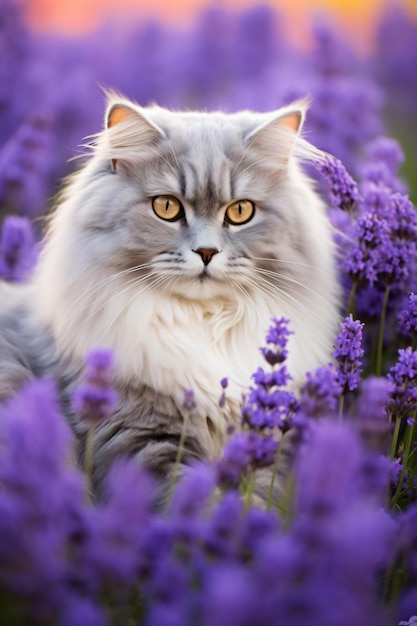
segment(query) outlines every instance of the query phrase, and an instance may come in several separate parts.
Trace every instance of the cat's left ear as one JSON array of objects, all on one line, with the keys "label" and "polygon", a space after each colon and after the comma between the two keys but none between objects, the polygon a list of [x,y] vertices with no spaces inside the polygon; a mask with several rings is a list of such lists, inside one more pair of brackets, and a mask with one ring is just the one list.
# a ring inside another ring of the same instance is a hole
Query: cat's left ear
[{"label": "cat's left ear", "polygon": [[293,151],[303,125],[308,107],[308,101],[303,100],[281,109],[274,113],[269,114],[264,122],[253,130],[250,133],[246,138],[246,142],[250,148],[262,153],[263,158],[270,159],[271,162],[283,165],[287,163]]},{"label": "cat's left ear", "polygon": [[106,150],[115,170],[118,161],[122,161],[127,162],[131,161],[135,162],[146,153],[147,148],[158,143],[164,135],[163,131],[149,119],[145,112],[139,107],[129,102],[119,101],[109,101],[106,113],[105,125]]}]

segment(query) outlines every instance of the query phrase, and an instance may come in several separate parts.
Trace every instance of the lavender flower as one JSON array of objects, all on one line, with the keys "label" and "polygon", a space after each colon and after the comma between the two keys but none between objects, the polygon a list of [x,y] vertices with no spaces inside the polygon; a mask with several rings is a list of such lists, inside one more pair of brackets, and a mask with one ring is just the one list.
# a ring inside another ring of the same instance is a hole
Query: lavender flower
[{"label": "lavender flower", "polygon": [[195,395],[193,390],[186,390],[183,395],[183,401],[182,405],[185,410],[188,411],[192,411],[196,408],[196,404]]},{"label": "lavender flower", "polygon": [[404,349],[399,349],[397,362],[390,370],[387,376],[388,380],[392,383],[393,387],[392,397],[389,406],[389,410],[397,417],[401,417],[405,419],[412,417],[417,408],[417,388],[416,384],[417,378],[417,351],[413,351],[411,347]]},{"label": "lavender flower", "polygon": [[417,214],[412,204],[407,197],[399,193],[396,193],[391,196],[389,201],[384,209],[384,214],[390,229],[390,236],[385,249],[385,255],[380,258],[379,279],[385,284],[392,284],[401,283],[409,277],[410,273],[410,268],[417,258]]},{"label": "lavender flower", "polygon": [[73,409],[83,415],[89,423],[95,424],[111,415],[116,407],[117,399],[117,395],[115,390],[112,386],[113,371],[114,363],[114,355],[112,351],[104,348],[96,348],[90,352],[87,358],[87,369],[84,380],[77,388],[73,396]]},{"label": "lavender flower", "polygon": [[362,347],[362,332],[364,325],[358,320],[354,320],[350,314],[340,325],[340,332],[336,340],[335,349],[331,355],[338,361],[337,380],[343,389],[343,393],[354,390],[359,386],[360,374],[362,371],[362,358],[364,355],[364,351]]},{"label": "lavender flower", "polygon": [[411,293],[409,297],[407,309],[401,311],[398,317],[398,322],[400,329],[406,336],[413,337],[417,336],[417,294]]},{"label": "lavender flower", "polygon": [[219,407],[222,408],[225,406],[226,402],[226,390],[228,386],[228,380],[225,376],[225,378],[221,379],[220,383],[222,388],[222,393],[219,400]]},{"label": "lavender flower", "polygon": [[[326,367],[319,367],[313,372],[307,372],[306,377],[306,381],[302,387],[299,402],[300,414],[309,418],[314,417],[316,418],[335,414],[341,393],[342,393],[342,388],[338,379],[338,374],[333,365],[331,363]],[[300,416],[296,416],[295,422],[300,421]]]},{"label": "lavender flower", "polygon": [[291,321],[283,317],[281,318],[274,318],[266,336],[266,340],[267,346],[260,349],[267,363],[272,366],[282,363],[287,358],[288,354],[287,345],[288,339],[293,332],[288,327]]},{"label": "lavender flower", "polygon": [[226,445],[222,457],[217,464],[217,481],[220,486],[227,488],[231,487],[237,488],[241,479],[249,471],[268,466],[273,464],[278,448],[278,442],[271,437],[264,437],[252,431],[248,433],[244,432],[234,434]]},{"label": "lavender flower", "polygon": [[367,152],[368,158],[361,169],[361,174],[366,186],[370,182],[379,186],[383,186],[392,191],[404,191],[404,183],[397,179],[398,168],[404,160],[404,153],[397,141],[386,137],[379,137],[367,145]]},{"label": "lavender flower", "polygon": [[360,389],[360,394],[356,404],[356,416],[359,418],[362,431],[367,434],[368,440],[371,438],[381,437],[386,440],[387,433],[390,433],[390,426],[388,420],[388,406],[394,389],[392,382],[385,377],[371,376],[361,382]]},{"label": "lavender flower", "polygon": [[390,232],[388,223],[382,218],[375,213],[368,213],[358,219],[355,225],[357,245],[353,247],[345,260],[343,264],[343,268],[353,282],[358,284],[363,283],[373,285],[378,279],[381,266],[381,260],[386,258],[385,251],[390,246],[389,241]]},{"label": "lavender flower", "polygon": [[326,154],[323,158],[315,163],[315,167],[328,180],[330,199],[334,206],[347,211],[350,211],[359,198],[359,194],[357,185],[347,172],[341,161]]},{"label": "lavender flower", "polygon": [[13,216],[7,216],[4,222],[1,233],[0,244],[0,277],[10,281],[19,282],[27,278],[36,261],[36,252],[32,227],[28,218]]},{"label": "lavender flower", "polygon": [[59,412],[57,394],[52,381],[32,381],[1,411],[0,428],[1,449],[0,450],[0,587],[3,595],[19,598],[20,612],[34,616],[45,615],[51,623],[57,623],[60,607],[65,605],[70,591],[66,579],[68,568],[67,556],[76,546],[78,537],[85,531],[84,497],[81,477],[69,463],[71,452],[72,437],[68,426]]}]

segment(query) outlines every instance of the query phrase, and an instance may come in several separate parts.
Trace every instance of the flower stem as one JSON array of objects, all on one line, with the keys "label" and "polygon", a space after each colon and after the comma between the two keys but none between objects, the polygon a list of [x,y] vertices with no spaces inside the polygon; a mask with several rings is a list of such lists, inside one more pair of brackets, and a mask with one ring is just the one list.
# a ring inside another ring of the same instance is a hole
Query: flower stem
[{"label": "flower stem", "polygon": [[185,446],[185,443],[188,426],[189,418],[189,412],[184,410],[183,420],[178,447],[176,457],[172,471],[170,482],[168,490],[168,501],[170,501],[177,479],[177,472],[181,463],[182,458]]},{"label": "flower stem", "polygon": [[269,490],[267,504],[267,510],[268,512],[271,508],[273,500],[273,489],[276,475],[282,450],[281,445],[279,445],[276,455],[272,472],[272,475]]},{"label": "flower stem", "polygon": [[403,455],[403,467],[398,480],[396,491],[392,499],[392,504],[394,508],[397,504],[401,493],[404,477],[407,471],[407,464],[409,459],[411,446],[413,441],[414,424],[407,424],[407,430],[405,438],[405,443]]},{"label": "flower stem", "polygon": [[343,414],[344,400],[344,396],[343,393],[340,397],[339,404],[339,421],[341,422],[343,419]]},{"label": "flower stem", "polygon": [[357,288],[357,283],[353,281],[348,303],[347,315],[352,314],[352,316],[355,316],[355,311],[356,309],[355,304],[355,300]]},{"label": "flower stem", "polygon": [[401,418],[402,417],[398,416],[396,418],[393,436],[390,455],[390,461],[394,460],[397,447],[398,438],[400,427],[401,422]]},{"label": "flower stem", "polygon": [[252,498],[255,481],[255,471],[251,470],[249,477],[249,479],[246,492],[245,505],[245,510],[249,509],[252,503]]},{"label": "flower stem", "polygon": [[382,364],[383,342],[384,338],[386,317],[387,307],[390,291],[390,286],[389,283],[386,287],[382,306],[381,317],[379,332],[377,348],[376,365],[376,375],[380,377],[382,370]]}]

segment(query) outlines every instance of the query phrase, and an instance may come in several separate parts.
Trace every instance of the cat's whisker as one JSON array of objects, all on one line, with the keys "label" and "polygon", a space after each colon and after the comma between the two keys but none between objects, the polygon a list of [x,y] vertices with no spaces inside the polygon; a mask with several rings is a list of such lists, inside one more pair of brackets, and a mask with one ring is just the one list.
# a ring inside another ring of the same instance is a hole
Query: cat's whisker
[{"label": "cat's whisker", "polygon": [[[113,295],[99,306],[90,311],[89,315],[83,319],[83,323],[87,321],[92,317],[103,307],[107,304],[112,301],[113,298],[117,296],[120,292],[116,291]],[[87,300],[91,300],[97,293],[98,289],[94,289],[90,291],[86,291],[76,300],[84,300],[83,304],[85,305]],[[72,322],[78,313],[78,309],[71,305],[68,310],[68,321]],[[123,284],[127,287],[133,283],[138,280],[142,281],[146,279],[146,277],[142,277],[141,276],[139,280],[137,276],[127,281]]]},{"label": "cat's whisker", "polygon": [[254,300],[253,298],[245,288],[244,285],[240,284],[239,282],[235,282],[229,281],[230,284],[237,288],[239,292],[243,294],[249,301],[256,310],[256,305]]},{"label": "cat's whisker", "polygon": [[[257,276],[256,280],[254,279],[255,284],[259,284],[263,286],[271,293],[275,295],[278,290],[280,297],[284,295],[286,299],[295,303],[299,307],[303,308],[311,314],[311,309],[308,305],[310,304],[310,299],[308,299],[307,294],[302,294],[298,293],[298,298],[291,294],[286,290],[281,288],[280,286],[269,281],[259,276]],[[316,317],[319,319],[319,316]]]},{"label": "cat's whisker", "polygon": [[100,281],[90,290],[89,286],[72,302],[68,309],[69,314],[75,306],[88,295],[91,296],[95,294],[104,286],[110,282],[128,274],[140,271],[147,268],[152,266],[151,262],[143,264],[131,267],[106,277]]},{"label": "cat's whisker", "polygon": [[288,302],[296,305],[296,310],[304,310],[308,312],[309,316],[318,322],[322,322],[322,318],[309,307],[306,303],[302,302],[301,298],[296,298],[278,286],[273,284],[258,276],[257,278],[248,278],[247,282],[251,284],[255,289],[259,289],[264,295],[268,295],[270,300],[274,305],[278,305],[277,292],[279,293],[279,298]]},{"label": "cat's whisker", "polygon": [[312,289],[308,286],[284,274],[261,268],[254,268],[257,273],[262,274],[269,277],[278,279],[282,281],[283,280],[301,287],[312,294],[316,297],[323,301],[323,303],[328,304],[328,300],[315,290]]},{"label": "cat's whisker", "polygon": [[81,327],[88,321],[92,319],[97,313],[105,307],[110,305],[114,299],[118,298],[122,295],[127,291],[137,286],[143,282],[147,280],[151,279],[155,276],[160,276],[160,274],[156,272],[152,272],[143,277],[137,278],[137,277],[127,282],[123,289],[115,292],[111,297],[106,299],[103,301],[89,313],[89,315],[83,319],[81,323]]},{"label": "cat's whisker", "polygon": [[294,265],[299,267],[303,267],[311,269],[324,273],[325,275],[332,276],[330,272],[324,268],[319,266],[297,261],[293,260],[289,260],[278,258],[261,257],[251,256],[251,259],[258,261],[264,261],[271,262],[288,265]]},{"label": "cat's whisker", "polygon": [[[155,279],[152,283],[146,286],[141,290],[132,294],[132,295],[117,313],[114,317],[112,321],[108,324],[102,332],[97,341],[98,345],[100,345],[103,339],[115,323],[131,304],[137,297],[145,295],[153,289],[161,284],[165,281],[166,277],[160,275],[159,278]],[[131,286],[134,287],[135,285]]]}]

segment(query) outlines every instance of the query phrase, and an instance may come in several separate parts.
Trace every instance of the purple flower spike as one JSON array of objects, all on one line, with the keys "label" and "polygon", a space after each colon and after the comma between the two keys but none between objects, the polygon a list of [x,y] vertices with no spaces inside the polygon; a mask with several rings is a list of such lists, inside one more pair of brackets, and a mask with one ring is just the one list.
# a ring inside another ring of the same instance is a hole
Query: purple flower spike
[{"label": "purple flower spike", "polygon": [[396,174],[399,166],[404,162],[404,153],[398,142],[394,139],[386,137],[379,137],[367,145],[367,152],[370,158],[375,161],[379,161],[384,163],[392,174]]},{"label": "purple flower spike", "polygon": [[359,198],[358,186],[348,173],[340,160],[326,154],[321,160],[316,162],[315,168],[328,180],[330,199],[333,205],[343,210],[350,210]]},{"label": "purple flower spike", "polygon": [[188,390],[184,392],[183,397],[183,408],[187,411],[192,411],[196,408],[196,404],[195,395],[193,390]]},{"label": "purple flower spike", "polygon": [[387,377],[392,384],[394,388],[389,406],[389,410],[396,416],[406,419],[412,417],[417,407],[417,388],[415,385],[417,378],[417,351],[413,351],[411,347],[398,350],[398,358],[397,362],[390,370]]},{"label": "purple flower spike", "polygon": [[286,348],[288,342],[288,338],[293,332],[288,327],[290,320],[283,317],[278,319],[273,317],[272,321],[272,325],[269,329],[266,338],[267,346],[274,346],[260,349],[266,361],[272,366],[282,362],[287,358],[288,352]]},{"label": "purple flower spike", "polygon": [[27,218],[15,216],[8,216],[4,222],[1,234],[0,243],[0,277],[6,280],[17,282],[25,279],[35,263],[36,259],[36,251],[34,243],[34,238],[30,220]]},{"label": "purple flower spike", "polygon": [[343,388],[344,394],[348,391],[352,391],[358,387],[362,370],[362,359],[364,352],[362,345],[362,331],[364,324],[357,320],[353,320],[352,314],[340,324],[340,332],[336,340],[335,351],[331,354],[338,361],[338,368],[337,377],[338,381]]},{"label": "purple flower spike", "polygon": [[[313,372],[306,373],[306,381],[302,388],[299,401],[301,414],[307,417],[313,417],[318,418],[335,413],[342,390],[338,381],[337,372],[331,363],[326,367],[319,367]],[[303,422],[298,415],[297,421]]]},{"label": "purple flower spike", "polygon": [[387,422],[387,406],[393,391],[393,383],[384,377],[371,376],[362,381],[360,389],[361,393],[358,400],[356,409],[358,417],[362,419],[368,419],[374,421]]},{"label": "purple flower spike", "polygon": [[398,316],[398,321],[401,332],[410,337],[417,335],[417,294],[411,293],[409,297],[407,309],[403,310]]},{"label": "purple flower spike", "polygon": [[96,348],[89,353],[86,361],[87,369],[84,380],[78,387],[73,396],[73,409],[78,412],[89,422],[94,424],[110,416],[113,412],[117,403],[117,394],[112,385],[114,362],[114,355],[111,350],[104,348]]}]

